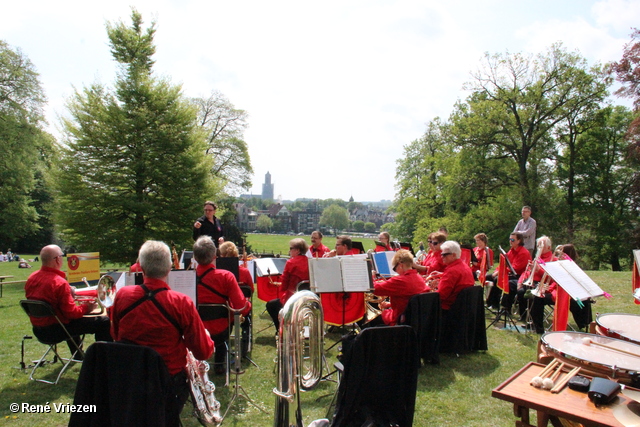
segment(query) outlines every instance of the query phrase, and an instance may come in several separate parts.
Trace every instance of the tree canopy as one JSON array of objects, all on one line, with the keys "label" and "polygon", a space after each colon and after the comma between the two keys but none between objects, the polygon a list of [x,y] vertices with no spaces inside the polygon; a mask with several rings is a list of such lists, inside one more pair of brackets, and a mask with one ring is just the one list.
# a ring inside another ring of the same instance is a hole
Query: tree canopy
[{"label": "tree canopy", "polygon": [[347,209],[336,204],[332,204],[324,209],[321,215],[320,220],[320,224],[333,228],[336,235],[339,230],[343,230],[348,228],[349,224],[349,215]]}]

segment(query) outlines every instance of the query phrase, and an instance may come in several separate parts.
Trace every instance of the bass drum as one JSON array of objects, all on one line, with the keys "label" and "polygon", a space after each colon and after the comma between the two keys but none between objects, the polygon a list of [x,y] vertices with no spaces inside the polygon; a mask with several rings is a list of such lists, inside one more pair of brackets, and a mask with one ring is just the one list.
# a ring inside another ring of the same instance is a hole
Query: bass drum
[{"label": "bass drum", "polygon": [[606,313],[604,314],[598,314],[596,318],[596,326],[595,330],[598,335],[601,335],[624,340],[632,342],[636,344],[640,344],[640,315],[630,314]]},{"label": "bass drum", "polygon": [[[554,358],[569,365],[581,368],[581,374],[600,377],[608,377],[627,384],[637,385],[640,379],[640,345],[609,337],[579,332],[560,331],[556,332],[548,332],[541,336],[538,346],[538,361],[547,364]],[[631,355],[611,349],[603,347],[597,344],[601,344],[630,352],[636,355]],[[585,338],[591,341],[589,345],[585,344]]]}]

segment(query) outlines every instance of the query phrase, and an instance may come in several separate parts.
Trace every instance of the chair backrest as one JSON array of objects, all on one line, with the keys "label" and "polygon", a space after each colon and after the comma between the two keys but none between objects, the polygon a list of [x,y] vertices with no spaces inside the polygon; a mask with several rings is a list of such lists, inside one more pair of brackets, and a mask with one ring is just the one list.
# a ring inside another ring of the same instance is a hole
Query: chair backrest
[{"label": "chair backrest", "polygon": [[428,363],[435,364],[439,363],[439,351],[441,338],[442,328],[440,300],[439,292],[428,292],[416,295],[410,299],[404,314],[401,319],[401,323],[412,327],[416,332],[418,343],[417,347],[420,357],[425,364]]},{"label": "chair backrest", "polygon": [[485,319],[483,299],[484,291],[482,286],[471,286],[461,290],[447,314],[443,319],[443,339],[440,348],[442,352],[452,352],[461,354],[477,350],[487,350],[487,344]]},{"label": "chair backrest", "polygon": [[243,282],[239,282],[239,287],[245,298],[250,300],[252,297],[253,292],[250,286],[246,284]]},{"label": "chair backrest", "polygon": [[175,393],[171,377],[161,356],[152,348],[145,346],[113,342],[96,342],[87,349],[76,387],[74,399],[74,405],[95,405],[96,412],[72,412],[68,426],[104,426],[117,425],[154,426],[167,425],[166,420],[175,409]]},{"label": "chair backrest", "polygon": [[227,304],[198,304],[198,312],[200,316],[202,321],[205,321],[221,319],[229,319],[230,313]]},{"label": "chair backrest", "polygon": [[357,425],[396,425],[400,427],[408,427],[412,425],[415,403],[419,360],[416,348],[416,335],[410,326],[398,326],[366,328],[354,338],[343,358],[344,374],[339,386],[336,407],[336,412],[331,425],[335,427]]},{"label": "chair backrest", "polygon": [[36,318],[51,317],[56,315],[52,307],[46,302],[38,300],[32,300],[21,300],[20,305],[25,312],[28,316]]}]

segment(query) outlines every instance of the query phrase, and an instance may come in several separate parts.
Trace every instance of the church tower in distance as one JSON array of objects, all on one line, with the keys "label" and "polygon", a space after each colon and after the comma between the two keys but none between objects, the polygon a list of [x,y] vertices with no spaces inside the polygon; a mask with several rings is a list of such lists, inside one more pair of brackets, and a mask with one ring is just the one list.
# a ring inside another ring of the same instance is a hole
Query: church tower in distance
[{"label": "church tower in distance", "polygon": [[265,176],[265,181],[262,186],[262,200],[274,200],[274,184],[271,183],[271,176],[269,172],[267,172]]}]

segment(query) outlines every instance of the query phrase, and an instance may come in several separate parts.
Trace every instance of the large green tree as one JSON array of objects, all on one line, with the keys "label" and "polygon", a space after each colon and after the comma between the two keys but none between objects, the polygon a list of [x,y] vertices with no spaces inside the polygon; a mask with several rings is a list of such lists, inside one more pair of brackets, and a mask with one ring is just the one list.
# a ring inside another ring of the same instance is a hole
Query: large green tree
[{"label": "large green tree", "polygon": [[[25,244],[20,246],[20,240],[28,236],[39,243],[50,241],[51,224],[47,221],[46,207],[42,204],[36,204],[35,199],[43,200],[49,196],[44,178],[47,172],[47,166],[52,154],[52,137],[44,131],[45,122],[42,111],[45,99],[34,65],[20,50],[12,48],[5,42],[0,40],[0,141],[2,141],[2,156],[0,156],[0,247],[5,249],[10,246],[26,248]],[[37,233],[43,234],[42,239],[33,239]]]},{"label": "large green tree", "polygon": [[112,55],[119,67],[113,90],[97,83],[77,92],[68,102],[69,116],[63,120],[65,135],[62,160],[58,164],[57,182],[59,187],[57,216],[63,237],[67,244],[84,251],[100,251],[102,259],[117,262],[133,262],[141,243],[150,238],[186,244],[190,242],[191,226],[203,200],[213,198],[216,190],[210,173],[212,165],[206,154],[205,133],[196,124],[197,109],[182,95],[180,87],[153,75],[155,22],[145,29],[141,15],[133,9],[131,17],[132,23],[129,27],[122,22],[106,24]]},{"label": "large green tree", "polygon": [[339,230],[344,230],[348,228],[350,223],[349,219],[349,215],[347,209],[337,204],[332,204],[323,210],[319,221],[320,225],[324,225],[330,227],[334,229],[335,234],[337,234]]}]

